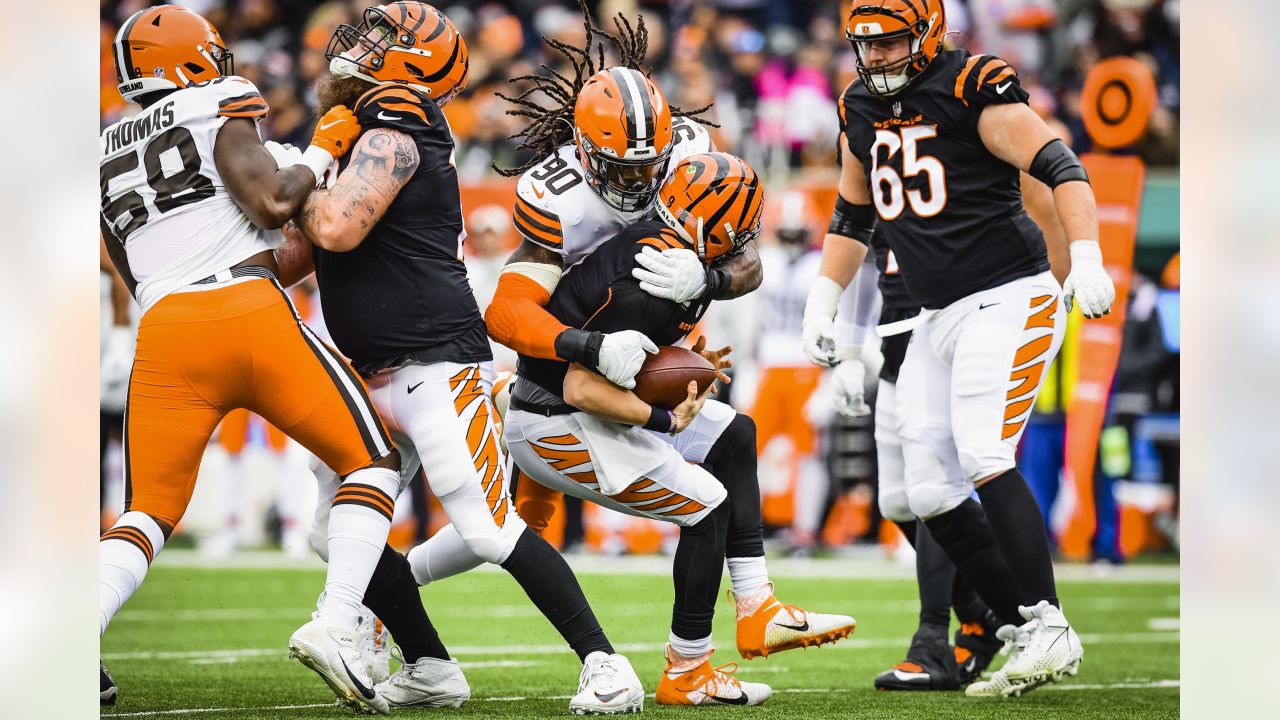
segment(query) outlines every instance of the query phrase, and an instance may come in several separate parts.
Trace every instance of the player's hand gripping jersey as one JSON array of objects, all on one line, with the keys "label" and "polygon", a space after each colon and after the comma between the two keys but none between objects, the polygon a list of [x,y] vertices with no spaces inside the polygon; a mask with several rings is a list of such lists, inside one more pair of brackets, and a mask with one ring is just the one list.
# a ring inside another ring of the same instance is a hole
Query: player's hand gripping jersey
[{"label": "player's hand gripping jersey", "polygon": [[[650,206],[631,212],[619,210],[609,204],[589,185],[584,175],[576,146],[571,144],[562,147],[544,161],[524,173],[518,180],[513,222],[523,237],[562,256],[565,269],[573,266],[614,235],[649,212]],[[672,119],[673,143],[668,169],[673,169],[686,157],[712,151],[712,141],[705,127],[691,119],[678,117]]]},{"label": "player's hand gripping jersey", "polygon": [[996,158],[978,136],[978,119],[986,106],[1003,103],[1026,103],[1028,98],[1013,68],[999,58],[958,50],[941,52],[920,77],[890,99],[878,96],[857,80],[846,89],[839,103],[841,123],[850,150],[863,163],[882,229],[903,272],[911,296],[925,308],[940,308],[966,295],[1049,270],[1044,236],[1022,207],[1018,169]]},{"label": "player's hand gripping jersey", "polygon": [[121,120],[101,131],[100,180],[102,215],[114,235],[106,240],[125,244],[130,271],[138,283],[136,297],[144,313],[165,295],[231,266],[259,252],[277,248],[283,238],[279,232],[254,226],[228,193],[214,163],[214,146],[220,129],[229,118],[262,119],[269,107],[250,80],[228,75],[172,92],[134,117]]},{"label": "player's hand gripping jersey", "polygon": [[[365,132],[385,127],[407,134],[415,141],[419,158],[417,169],[361,244],[349,252],[336,253],[315,248],[315,264],[327,326],[337,346],[363,375],[412,360],[424,363],[446,360],[464,364],[492,359],[481,316],[471,291],[463,260],[462,243],[465,238],[456,169],[453,163],[454,141],[442,111],[427,94],[401,84],[387,84],[370,90],[358,100],[353,110]],[[357,159],[358,150],[343,160],[343,168]]]}]

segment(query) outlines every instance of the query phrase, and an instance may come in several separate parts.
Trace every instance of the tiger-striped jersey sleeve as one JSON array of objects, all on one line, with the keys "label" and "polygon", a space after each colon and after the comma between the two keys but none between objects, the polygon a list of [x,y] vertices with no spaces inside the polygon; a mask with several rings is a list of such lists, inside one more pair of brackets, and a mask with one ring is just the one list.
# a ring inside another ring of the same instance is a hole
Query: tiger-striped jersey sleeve
[{"label": "tiger-striped jersey sleeve", "polygon": [[220,78],[221,82],[214,82],[207,85],[209,91],[216,94],[217,104],[217,116],[227,118],[262,119],[268,114],[269,106],[254,84],[246,79],[232,76],[233,77]]},{"label": "tiger-striped jersey sleeve", "polygon": [[[563,256],[565,252],[563,245],[563,229],[560,217],[550,200],[553,196],[542,183],[537,183],[529,178],[527,173],[518,180],[512,218],[513,223],[523,238]],[[540,191],[543,197],[537,197]]]},{"label": "tiger-striped jersey sleeve", "polygon": [[1005,61],[995,56],[978,54],[969,56],[962,64],[955,80],[954,91],[955,98],[967,108],[979,111],[990,105],[1021,103],[1028,103],[1029,95],[1021,86],[1015,69]]},{"label": "tiger-striped jersey sleeve", "polygon": [[445,124],[440,110],[426,94],[403,84],[387,84],[374,87],[359,98],[352,109],[362,128],[366,130],[378,127],[390,128],[412,134],[429,133],[437,129],[444,130]]}]

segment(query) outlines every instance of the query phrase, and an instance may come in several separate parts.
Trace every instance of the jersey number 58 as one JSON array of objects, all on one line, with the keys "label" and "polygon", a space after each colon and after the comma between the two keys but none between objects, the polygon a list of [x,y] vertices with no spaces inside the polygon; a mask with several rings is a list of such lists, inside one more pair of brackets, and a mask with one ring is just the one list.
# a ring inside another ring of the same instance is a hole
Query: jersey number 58
[{"label": "jersey number 58", "polygon": [[[152,139],[141,152],[141,160],[146,172],[146,182],[155,194],[153,202],[160,214],[214,196],[215,190],[212,180],[200,173],[201,163],[199,151],[189,130],[179,126],[170,129]],[[111,200],[108,190],[113,179],[135,171],[139,164],[139,153],[135,151],[120,156],[102,164],[100,168],[100,182],[103,216],[123,244],[131,233],[145,225],[149,218],[149,212],[143,197],[137,190],[130,190]]]},{"label": "jersey number 58", "polygon": [[[920,156],[917,147],[919,141],[937,137],[937,127],[932,125],[917,125],[894,130],[878,130],[871,150],[872,168],[869,177],[873,200],[881,219],[888,221],[896,219],[909,203],[913,212],[920,218],[936,217],[945,207],[947,200],[945,169],[937,158],[930,156]],[[928,197],[919,189],[904,190],[903,178],[914,177],[921,174],[927,175]],[[888,163],[902,151],[901,173]],[[882,165],[881,148],[887,151]]]}]

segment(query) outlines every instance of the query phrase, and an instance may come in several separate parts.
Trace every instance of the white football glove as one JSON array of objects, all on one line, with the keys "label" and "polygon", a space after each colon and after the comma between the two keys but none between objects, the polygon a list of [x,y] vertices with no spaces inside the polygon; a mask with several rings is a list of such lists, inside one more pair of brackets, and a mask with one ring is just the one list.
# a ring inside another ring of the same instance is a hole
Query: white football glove
[{"label": "white football glove", "polygon": [[651,247],[645,247],[636,256],[636,261],[643,267],[633,269],[632,274],[640,283],[640,288],[651,295],[679,303],[686,303],[700,296],[706,288],[706,267],[691,249],[670,249],[660,252]]},{"label": "white football glove", "polygon": [[262,144],[276,162],[278,168],[283,168],[303,163],[303,153],[300,149],[288,144],[283,144],[273,141],[267,141]]},{"label": "white football glove", "polygon": [[100,404],[103,409],[119,413],[124,410],[134,355],[135,343],[134,329],[126,326],[113,326],[104,338],[100,363]]},{"label": "white football glove", "polygon": [[635,377],[646,359],[646,353],[658,353],[658,348],[647,336],[635,330],[625,330],[613,333],[605,334],[600,348],[597,368],[609,381],[625,389],[633,389],[635,385]]},{"label": "white football glove", "polygon": [[840,415],[846,418],[853,419],[868,416],[872,410],[865,400],[866,368],[860,358],[848,359],[836,366],[832,374],[833,393],[835,406]]},{"label": "white football glove", "polygon": [[836,343],[834,335],[834,321],[839,300],[843,290],[836,282],[825,276],[819,275],[812,285],[806,304],[803,317],[802,332],[803,349],[810,361],[819,366],[830,367],[836,365]]},{"label": "white football glove", "polygon": [[1063,286],[1066,309],[1070,313],[1077,297],[1083,314],[1088,318],[1098,318],[1110,312],[1115,296],[1114,284],[1103,266],[1102,257],[1098,243],[1090,240],[1077,240],[1070,244],[1071,270]]}]

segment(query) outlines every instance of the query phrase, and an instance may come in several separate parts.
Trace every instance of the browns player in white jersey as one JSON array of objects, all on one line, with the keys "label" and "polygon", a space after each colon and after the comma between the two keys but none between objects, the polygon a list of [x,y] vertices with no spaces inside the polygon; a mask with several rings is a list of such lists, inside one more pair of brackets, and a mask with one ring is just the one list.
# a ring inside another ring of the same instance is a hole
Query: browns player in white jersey
[{"label": "browns player in white jersey", "polygon": [[[257,127],[269,107],[250,81],[231,75],[231,57],[215,28],[204,18],[181,7],[165,6],[140,10],[125,22],[112,43],[120,94],[144,107],[140,113],[106,128],[101,135],[101,230],[113,262],[143,310],[125,414],[125,512],[100,541],[100,633],[142,582],[149,566],[183,515],[193,491],[202,454],[218,422],[231,410],[244,407],[266,418],[334,467],[344,478],[332,508],[329,567],[324,600],[315,617],[292,636],[289,646],[342,697],[384,713],[388,706],[363,675],[354,645],[359,606],[388,531],[393,493],[398,486],[399,454],[378,417],[357,374],[301,322],[283,290],[273,250],[282,242],[278,230],[302,205],[327,167],[349,149],[360,128],[347,108],[336,108],[321,119],[310,147],[291,164],[280,164],[262,142]],[[102,701],[114,701],[116,688],[102,668]]]}]

